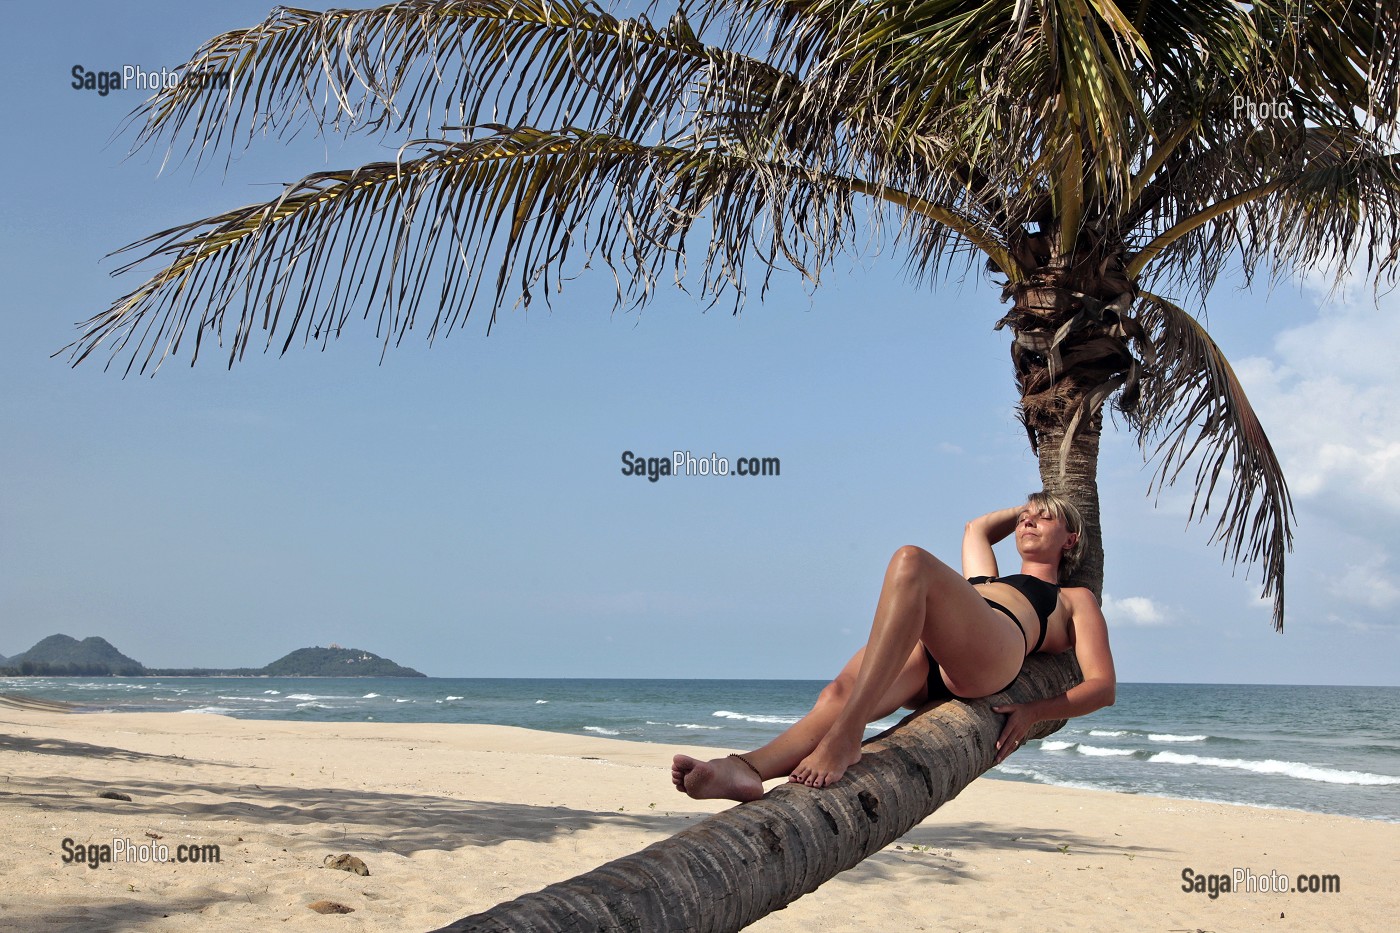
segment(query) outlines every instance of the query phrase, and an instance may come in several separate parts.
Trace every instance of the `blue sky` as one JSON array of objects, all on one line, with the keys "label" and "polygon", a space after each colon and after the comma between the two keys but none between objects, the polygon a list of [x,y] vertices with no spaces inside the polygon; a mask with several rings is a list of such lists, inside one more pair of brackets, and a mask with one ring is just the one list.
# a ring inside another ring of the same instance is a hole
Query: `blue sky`
[{"label": "blue sky", "polygon": [[[103,636],[147,665],[257,666],[310,643],[363,647],[437,676],[829,677],[863,641],[888,555],[908,542],[955,560],[963,522],[1037,487],[1035,463],[1019,427],[997,288],[976,271],[927,288],[906,282],[896,250],[836,266],[813,293],[790,273],[738,317],[669,291],[640,312],[614,312],[606,276],[584,276],[546,307],[507,311],[488,338],[483,315],[430,349],[420,328],[381,362],[372,324],[362,322],[329,348],[252,355],[230,372],[213,356],[191,370],[184,355],[149,379],[50,356],[77,335],[74,326],[137,283],[103,254],[159,229],[272,196],[285,181],[389,155],[372,140],[259,140],[228,167],[158,171],[158,154],[125,155],[131,136],[112,138],[139,93],[74,91],[71,68],[174,67],[206,37],[262,19],[266,5],[6,3],[1,59],[5,204],[0,255],[7,285],[0,360],[0,654],[15,654],[52,632]],[[1210,297],[1209,323],[1255,401],[1291,479],[1298,510],[1285,635],[1272,634],[1255,574],[1223,564],[1205,529],[1186,525],[1188,489],[1146,499],[1148,473],[1130,436],[1109,431],[1100,468],[1107,560],[1106,612],[1122,681],[1397,684],[1400,454],[1397,298],[1332,300],[1307,281],[1241,291],[1229,280]],[[781,477],[639,479],[620,474],[620,453],[781,457]]]}]

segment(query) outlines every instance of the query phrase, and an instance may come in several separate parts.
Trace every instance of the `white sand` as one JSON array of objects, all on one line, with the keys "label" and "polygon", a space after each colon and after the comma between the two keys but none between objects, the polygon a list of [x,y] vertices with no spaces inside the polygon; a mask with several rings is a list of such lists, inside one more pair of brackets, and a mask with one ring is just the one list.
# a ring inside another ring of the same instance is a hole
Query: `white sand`
[{"label": "white sand", "polygon": [[[574,737],[495,726],[268,722],[194,714],[78,714],[0,707],[0,821],[0,930],[429,930],[641,848],[727,805],[690,801],[669,785],[669,757],[676,750],[711,758],[717,751]],[[824,931],[1086,931],[1393,930],[1400,912],[1400,825],[1312,814],[980,780],[896,844],[749,929],[769,933]],[[64,837],[83,843],[218,844],[219,864],[111,864],[95,869],[62,863]],[[1341,893],[1228,893],[1215,898],[1182,891],[1181,870],[1339,875]],[[368,878],[321,867],[325,855],[358,855],[371,869]],[[323,917],[305,906],[325,898],[354,908],[354,913]],[[103,789],[128,793],[131,803],[97,798]]]}]

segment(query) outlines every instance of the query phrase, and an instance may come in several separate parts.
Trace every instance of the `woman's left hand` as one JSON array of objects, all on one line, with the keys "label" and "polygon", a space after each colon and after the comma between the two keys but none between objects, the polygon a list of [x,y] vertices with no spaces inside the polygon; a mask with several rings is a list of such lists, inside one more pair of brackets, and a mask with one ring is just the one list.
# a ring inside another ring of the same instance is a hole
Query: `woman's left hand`
[{"label": "woman's left hand", "polygon": [[997,753],[993,764],[998,764],[1020,747],[1030,729],[1039,720],[1032,714],[1030,704],[1006,704],[992,707],[993,712],[1005,714],[1007,718],[996,744]]}]

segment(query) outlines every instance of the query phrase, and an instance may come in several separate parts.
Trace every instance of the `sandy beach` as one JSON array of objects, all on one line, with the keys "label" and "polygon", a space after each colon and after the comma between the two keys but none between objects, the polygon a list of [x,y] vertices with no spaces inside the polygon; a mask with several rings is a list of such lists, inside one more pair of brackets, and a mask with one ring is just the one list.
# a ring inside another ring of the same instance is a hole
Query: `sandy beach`
[{"label": "sandy beach", "polygon": [[[0,704],[0,812],[6,844],[0,847],[0,928],[18,930],[428,930],[641,848],[727,805],[686,799],[668,783],[669,756],[677,750],[712,758],[715,749],[673,747],[478,725],[269,722],[195,714],[71,714],[41,706]],[[1323,815],[983,780],[880,854],[749,928],[764,933],[860,930],[1390,930],[1400,909],[1400,825]],[[1185,868],[1204,874],[1336,875],[1342,890],[1330,893],[1187,893],[1181,876]],[[64,863],[65,856],[115,843],[168,847],[171,862]],[[179,846],[218,846],[218,863],[175,863]],[[325,857],[346,852],[365,861],[369,876],[323,868]],[[324,899],[351,907],[354,913],[321,915],[307,906]],[[131,801],[99,797],[107,791],[128,795]]]}]

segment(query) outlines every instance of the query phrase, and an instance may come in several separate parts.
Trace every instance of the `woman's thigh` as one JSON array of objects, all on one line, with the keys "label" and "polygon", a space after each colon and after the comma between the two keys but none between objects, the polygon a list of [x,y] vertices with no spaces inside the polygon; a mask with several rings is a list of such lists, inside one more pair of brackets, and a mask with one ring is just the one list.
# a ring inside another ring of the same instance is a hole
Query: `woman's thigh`
[{"label": "woman's thigh", "polygon": [[1005,614],[991,607],[972,585],[950,567],[930,555],[926,571],[927,604],[921,640],[938,661],[949,689],[961,696],[986,696],[1002,688],[1018,674],[1024,661],[1026,643],[1023,633]]}]

